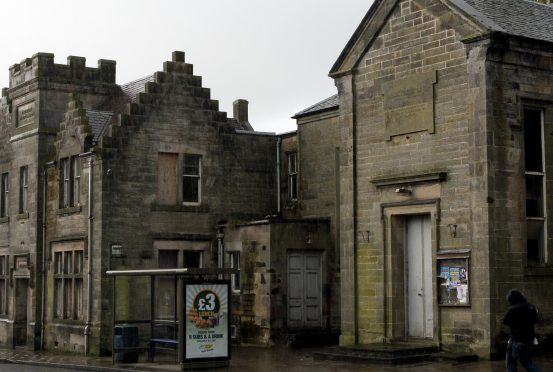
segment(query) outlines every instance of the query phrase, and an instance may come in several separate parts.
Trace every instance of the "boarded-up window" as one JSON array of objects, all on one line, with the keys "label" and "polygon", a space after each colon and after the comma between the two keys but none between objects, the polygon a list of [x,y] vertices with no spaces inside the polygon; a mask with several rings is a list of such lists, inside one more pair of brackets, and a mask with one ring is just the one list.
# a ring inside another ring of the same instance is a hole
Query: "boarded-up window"
[{"label": "boarded-up window", "polygon": [[158,203],[165,205],[173,205],[177,204],[178,185],[177,178],[177,172],[178,154],[170,153],[158,153]]}]

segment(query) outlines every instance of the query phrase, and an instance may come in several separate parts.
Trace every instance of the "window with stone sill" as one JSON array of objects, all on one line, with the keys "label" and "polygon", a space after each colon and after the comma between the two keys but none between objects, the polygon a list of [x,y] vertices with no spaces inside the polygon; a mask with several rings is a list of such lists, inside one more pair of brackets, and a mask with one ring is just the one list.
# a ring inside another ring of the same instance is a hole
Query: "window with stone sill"
[{"label": "window with stone sill", "polygon": [[62,250],[54,252],[54,314],[56,318],[63,319],[83,320],[83,249],[78,250]]},{"label": "window with stone sill", "polygon": [[72,156],[70,157],[60,159],[60,185],[59,189],[60,191],[59,196],[60,208],[68,208],[80,205],[81,181],[81,164],[79,156]]},{"label": "window with stone sill", "polygon": [[158,153],[158,193],[157,197],[159,205],[175,205],[196,206],[201,204],[202,157],[200,155],[192,154],[162,153]]},{"label": "window with stone sill", "polygon": [[24,166],[20,168],[20,180],[19,187],[20,185],[19,194],[20,198],[19,199],[20,203],[19,204],[19,213],[22,214],[28,213],[28,166]]},{"label": "window with stone sill", "polygon": [[288,195],[291,200],[297,200],[298,196],[298,191],[297,178],[298,174],[297,169],[297,152],[292,152],[287,155],[288,165]]},{"label": "window with stone sill", "polygon": [[5,255],[0,255],[0,315],[6,315],[8,312],[8,299],[9,277],[9,267],[8,269],[9,256]]},{"label": "window with stone sill", "polygon": [[548,261],[547,253],[546,224],[546,210],[545,205],[546,185],[544,139],[544,114],[543,110],[539,108],[525,107],[523,111],[524,139],[525,172],[526,206],[526,227],[527,232],[526,245],[527,261],[529,265],[544,263]]},{"label": "window with stone sill", "polygon": [[4,218],[9,216],[9,173],[2,173],[0,183],[0,218]]},{"label": "window with stone sill", "polygon": [[[157,277],[156,302],[156,319],[172,320],[176,315],[176,305],[175,301],[176,297],[176,283],[173,275],[166,277]],[[184,268],[199,268],[203,267],[202,258],[202,251],[197,251],[181,249],[160,249],[158,252],[158,267],[161,269]]]}]

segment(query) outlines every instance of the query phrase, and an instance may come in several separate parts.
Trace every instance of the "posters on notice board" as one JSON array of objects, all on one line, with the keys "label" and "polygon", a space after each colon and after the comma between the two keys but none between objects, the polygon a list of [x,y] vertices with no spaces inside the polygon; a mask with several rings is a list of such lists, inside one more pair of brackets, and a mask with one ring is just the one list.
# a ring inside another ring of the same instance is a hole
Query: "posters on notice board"
[{"label": "posters on notice board", "polygon": [[459,259],[439,259],[438,275],[439,283],[439,304],[444,305],[450,305],[454,306],[459,305],[469,305],[468,264],[468,258],[461,258]]}]

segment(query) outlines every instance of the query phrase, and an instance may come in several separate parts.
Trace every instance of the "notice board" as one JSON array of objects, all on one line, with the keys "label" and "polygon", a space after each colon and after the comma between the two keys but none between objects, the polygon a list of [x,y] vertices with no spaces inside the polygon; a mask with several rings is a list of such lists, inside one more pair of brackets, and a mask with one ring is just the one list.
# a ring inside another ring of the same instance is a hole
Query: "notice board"
[{"label": "notice board", "polygon": [[470,305],[469,267],[469,257],[464,257],[462,258],[438,258],[438,300],[440,305],[445,306],[466,306]]}]

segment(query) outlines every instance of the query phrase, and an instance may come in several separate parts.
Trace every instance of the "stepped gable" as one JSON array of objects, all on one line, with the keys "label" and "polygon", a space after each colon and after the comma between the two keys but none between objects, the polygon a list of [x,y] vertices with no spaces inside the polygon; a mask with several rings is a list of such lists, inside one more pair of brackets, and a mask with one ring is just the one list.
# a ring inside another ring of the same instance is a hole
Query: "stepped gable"
[{"label": "stepped gable", "polygon": [[158,112],[165,107],[180,110],[202,112],[207,118],[206,122],[218,127],[219,132],[226,132],[233,133],[236,128],[236,123],[227,118],[226,112],[219,111],[219,104],[217,100],[211,99],[210,89],[202,87],[202,78],[193,74],[193,65],[184,62],[185,52],[175,51],[172,55],[172,61],[163,62],[163,71],[158,71],[150,77],[146,77],[121,86],[122,92],[129,98],[130,102],[126,103],[124,110],[109,125],[104,135],[98,138],[98,149],[103,157],[116,157],[117,150],[120,146],[127,143],[132,135],[142,124],[145,118],[153,112]]},{"label": "stepped gable", "polygon": [[55,151],[57,157],[61,156],[67,151],[71,153],[80,153],[88,151],[91,147],[94,134],[88,120],[87,111],[83,108],[82,103],[79,98],[78,94],[72,92],[70,101],[67,103],[63,121],[62,121],[54,143]]},{"label": "stepped gable", "polygon": [[86,60],[84,57],[72,56],[67,57],[67,65],[57,64],[54,63],[54,54],[48,53],[37,53],[30,58],[26,58],[18,64],[12,65],[9,69],[9,87],[13,88],[26,82],[39,78],[44,78],[49,81],[77,83],[90,85],[95,83],[115,85],[116,67],[116,61],[100,59],[96,68],[86,67]]}]

